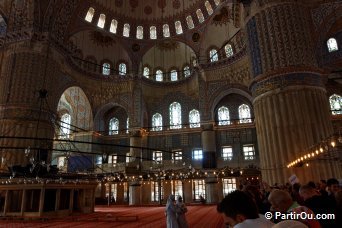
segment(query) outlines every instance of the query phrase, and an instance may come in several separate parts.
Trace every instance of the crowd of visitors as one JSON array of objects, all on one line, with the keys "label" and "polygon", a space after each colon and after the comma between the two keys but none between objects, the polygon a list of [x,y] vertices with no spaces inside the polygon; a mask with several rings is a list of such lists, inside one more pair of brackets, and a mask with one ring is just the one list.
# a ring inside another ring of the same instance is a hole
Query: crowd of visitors
[{"label": "crowd of visitors", "polygon": [[[265,181],[259,186],[249,184],[241,186],[241,190],[236,190],[228,194],[217,206],[217,211],[223,215],[224,222],[227,227],[240,228],[267,228],[271,227],[276,228],[303,228],[307,227],[312,228],[327,228],[342,227],[342,189],[337,179],[333,178],[326,181],[322,180],[318,183],[311,182],[302,185],[298,183],[282,185],[276,184],[271,187]],[[167,223],[167,228],[187,228],[188,226],[185,215],[187,208],[179,195],[176,202],[175,195],[170,195],[167,202],[165,212]]]},{"label": "crowd of visitors", "polygon": [[325,228],[342,227],[342,189],[337,179],[332,178],[326,181],[322,180],[318,183],[310,182],[306,184],[302,185],[298,183],[292,184],[280,185],[276,184],[271,187],[265,183],[260,186],[249,185],[243,186],[241,190],[237,190],[228,194],[217,206],[217,211],[223,214],[225,224],[231,227],[237,228],[252,227],[257,228],[278,227],[296,227]]}]

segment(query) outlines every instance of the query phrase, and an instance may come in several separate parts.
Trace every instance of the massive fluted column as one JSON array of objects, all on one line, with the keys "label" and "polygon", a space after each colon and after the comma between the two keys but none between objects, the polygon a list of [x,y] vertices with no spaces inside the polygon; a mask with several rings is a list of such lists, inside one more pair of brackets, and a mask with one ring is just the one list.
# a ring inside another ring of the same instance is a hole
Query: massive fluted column
[{"label": "massive fluted column", "polygon": [[[29,162],[29,156],[25,156],[25,148],[31,147],[30,154],[34,155],[36,160],[47,160],[47,153],[52,146],[52,141],[48,140],[38,140],[35,138],[45,138],[52,139],[54,134],[54,127],[51,121],[52,117],[50,108],[54,108],[51,100],[54,95],[52,91],[53,85],[58,86],[56,73],[58,70],[58,64],[47,54],[49,50],[46,44],[31,43],[28,41],[24,41],[19,45],[8,46],[4,54],[0,76],[0,140],[1,162],[1,170],[6,171],[8,167],[16,165],[26,166]],[[20,138],[17,137],[26,137],[26,139]],[[13,138],[3,138],[5,137],[15,137]]]},{"label": "massive fluted column", "polygon": [[216,143],[215,132],[213,129],[213,125],[211,124],[203,124],[202,127],[202,135],[201,133],[203,152],[203,165],[202,163],[203,168],[208,169],[215,169],[216,167]]},{"label": "massive fluted column", "polygon": [[[333,131],[330,119],[329,106],[321,72],[316,63],[310,31],[310,22],[311,18],[306,6],[293,0],[280,1],[274,0],[266,1],[251,1],[252,3],[245,5],[246,21],[246,30],[248,34],[249,51],[252,69],[253,81],[250,87],[254,98],[253,102],[260,155],[262,175],[263,179],[271,183],[287,181],[292,174],[296,174],[301,182],[321,178],[327,178],[332,176],[341,177],[341,169],[335,161],[328,161],[316,160],[308,167],[303,167],[287,169],[286,165],[302,154],[312,145],[331,135]],[[317,173],[318,168],[322,172]]]}]

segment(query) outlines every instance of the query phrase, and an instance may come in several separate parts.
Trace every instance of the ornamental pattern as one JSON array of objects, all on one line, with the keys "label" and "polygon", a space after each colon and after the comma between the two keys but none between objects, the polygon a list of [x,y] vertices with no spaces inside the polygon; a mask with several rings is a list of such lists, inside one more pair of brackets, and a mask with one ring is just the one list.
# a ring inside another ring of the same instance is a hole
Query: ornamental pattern
[{"label": "ornamental pattern", "polygon": [[307,73],[291,73],[293,74],[279,75],[278,75],[274,77],[268,78],[251,86],[251,89],[253,97],[256,97],[264,93],[277,89],[282,89],[289,86],[301,85],[302,86],[306,85],[320,87],[324,87],[324,85],[321,76],[317,74]]}]

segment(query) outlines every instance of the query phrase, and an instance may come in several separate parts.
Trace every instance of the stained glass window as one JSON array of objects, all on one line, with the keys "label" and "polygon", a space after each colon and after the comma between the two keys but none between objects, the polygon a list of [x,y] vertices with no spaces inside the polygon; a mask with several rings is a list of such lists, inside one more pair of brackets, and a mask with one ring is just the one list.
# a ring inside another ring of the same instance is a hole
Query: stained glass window
[{"label": "stained glass window", "polygon": [[177,81],[178,79],[178,74],[176,70],[172,70],[170,74],[171,74],[171,81]]},{"label": "stained glass window", "polygon": [[175,161],[179,160],[182,160],[182,151],[173,151],[173,160],[177,160]]},{"label": "stained glass window", "polygon": [[178,102],[174,102],[170,105],[169,109],[170,117],[170,129],[177,129],[181,128],[182,121],[181,118],[181,106]]},{"label": "stained glass window", "polygon": [[233,56],[234,52],[233,54],[233,49],[231,45],[232,44],[226,44],[224,48],[225,50],[226,57],[228,58],[232,56]]},{"label": "stained glass window", "polygon": [[150,69],[148,67],[144,67],[143,74],[144,77],[149,78],[150,73]]},{"label": "stained glass window", "polygon": [[[160,183],[157,181],[152,181],[151,184],[151,201],[155,202],[159,202],[159,196],[161,201],[163,200],[164,190],[162,183]],[[161,192],[159,190],[160,188]]]},{"label": "stained glass window", "polygon": [[70,132],[71,116],[70,114],[66,113],[61,116],[61,122],[60,127],[61,125],[60,132],[60,137],[58,138],[69,138]]},{"label": "stained glass window", "polygon": [[209,1],[206,1],[205,4],[206,9],[209,15],[210,15],[214,12],[213,11],[212,7]]},{"label": "stained glass window", "polygon": [[110,64],[108,63],[103,63],[102,70],[102,74],[105,75],[110,75]]},{"label": "stained glass window", "polygon": [[194,28],[194,25],[193,20],[191,16],[192,15],[190,15],[186,17],[186,20],[188,28],[190,29]]},{"label": "stained glass window", "polygon": [[150,29],[150,39],[157,39],[157,31],[155,26],[151,26]]},{"label": "stained glass window", "polygon": [[230,160],[228,161],[232,160],[233,156],[233,153],[232,146],[226,146],[222,147],[222,156],[223,160]]},{"label": "stained glass window", "polygon": [[156,73],[156,81],[163,81],[163,72],[161,70],[157,70]]},{"label": "stained glass window", "polygon": [[203,159],[203,150],[201,149],[194,149],[193,152],[193,159],[195,160],[199,160]]},{"label": "stained glass window", "polygon": [[210,61],[210,62],[214,62],[218,61],[218,53],[216,49],[212,49],[212,51],[211,49],[209,53]]},{"label": "stained glass window", "polygon": [[236,183],[236,179],[234,178],[224,178],[223,180],[222,178],[223,192],[224,196],[225,196],[231,192],[236,190],[237,186]]},{"label": "stained glass window", "polygon": [[143,27],[141,26],[137,26],[136,37],[138,39],[143,39]]},{"label": "stained glass window", "polygon": [[120,63],[119,66],[119,75],[126,75],[127,71],[127,68],[125,63]]},{"label": "stained glass window", "polygon": [[94,8],[90,7],[88,10],[87,14],[86,15],[85,20],[89,22],[92,22],[93,17],[95,12]]},{"label": "stained glass window", "polygon": [[239,115],[239,120],[240,118],[239,122],[242,123],[249,123],[253,122],[251,120],[251,114],[249,106],[245,104],[241,104],[243,105],[240,105],[238,109]]},{"label": "stained glass window", "polygon": [[198,110],[194,109],[190,111],[189,114],[189,118],[190,128],[193,128],[200,127],[200,114]]},{"label": "stained glass window", "polygon": [[113,19],[111,22],[110,28],[110,32],[116,34],[117,30],[118,23],[117,20]]},{"label": "stained glass window", "polygon": [[200,199],[205,198],[205,184],[204,180],[193,180],[194,188],[194,196],[195,200],[202,200]]},{"label": "stained glass window", "polygon": [[105,14],[100,14],[99,20],[98,21],[97,26],[101,28],[104,28],[105,20],[106,17]]},{"label": "stained glass window", "polygon": [[180,196],[184,195],[183,194],[183,185],[181,180],[175,180],[171,183],[173,184],[172,189],[172,194],[176,195],[175,196],[175,197]]},{"label": "stained glass window", "polygon": [[340,95],[334,94],[329,97],[329,99],[330,107],[333,115],[338,115],[342,114],[342,97]]},{"label": "stained glass window", "polygon": [[127,22],[126,24],[124,24],[123,32],[123,36],[128,37],[129,37],[130,30],[130,26]]},{"label": "stained glass window", "polygon": [[109,155],[108,159],[108,163],[111,164],[116,164],[117,162],[117,158],[118,158],[117,154],[113,154]]},{"label": "stained glass window", "polygon": [[218,117],[219,123],[217,124],[222,125],[228,125],[230,124],[230,120],[229,111],[227,107],[223,106],[218,109]]},{"label": "stained glass window", "polygon": [[254,160],[255,158],[255,154],[254,145],[243,145],[243,149],[244,159],[247,160]]},{"label": "stained glass window", "polygon": [[131,161],[131,157],[130,152],[127,152],[126,155],[126,163],[129,163]]},{"label": "stained glass window", "polygon": [[119,120],[117,118],[113,117],[114,118],[110,119],[109,124],[109,135],[119,134],[117,133],[119,133],[118,129],[119,131]]},{"label": "stained glass window", "polygon": [[197,9],[196,14],[200,23],[204,22],[204,17],[202,12],[201,9]]},{"label": "stained glass window", "polygon": [[126,121],[126,133],[129,133],[129,124],[130,120],[129,122],[129,116]]},{"label": "stained glass window", "polygon": [[176,21],[175,24],[176,33],[178,34],[182,34],[183,33],[182,26],[180,21]]},{"label": "stained glass window", "polygon": [[161,163],[163,159],[163,156],[161,151],[153,151],[153,160],[156,162]]},{"label": "stained glass window", "polygon": [[163,36],[166,37],[170,37],[170,33],[169,26],[168,24],[164,24],[163,27]]},{"label": "stained glass window", "polygon": [[327,42],[328,51],[331,52],[337,51],[338,50],[338,46],[337,42],[335,38],[330,38]]},{"label": "stained glass window", "polygon": [[185,77],[189,77],[191,73],[190,71],[190,67],[189,66],[185,66],[183,70],[184,76]]},{"label": "stained glass window", "polygon": [[152,131],[161,131],[162,129],[162,124],[163,126],[162,119],[162,115],[158,113],[157,113],[153,115],[152,118]]},{"label": "stained glass window", "polygon": [[216,6],[220,4],[221,1],[219,0],[214,0],[214,1],[216,5]]}]

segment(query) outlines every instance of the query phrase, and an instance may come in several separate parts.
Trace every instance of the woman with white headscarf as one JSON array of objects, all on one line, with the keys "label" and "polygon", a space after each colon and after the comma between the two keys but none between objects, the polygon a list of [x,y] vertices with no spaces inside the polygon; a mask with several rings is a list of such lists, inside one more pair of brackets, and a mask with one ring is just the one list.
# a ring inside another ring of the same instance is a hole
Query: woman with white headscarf
[{"label": "woman with white headscarf", "polygon": [[166,218],[167,228],[179,228],[179,227],[176,216],[177,208],[176,209],[175,197],[174,195],[170,195],[167,201],[166,208],[165,207],[165,212]]},{"label": "woman with white headscarf", "polygon": [[182,198],[181,196],[178,196],[176,204],[177,208],[177,218],[178,224],[180,228],[187,228],[189,227],[186,219],[185,214],[187,211],[186,205],[183,203]]}]

